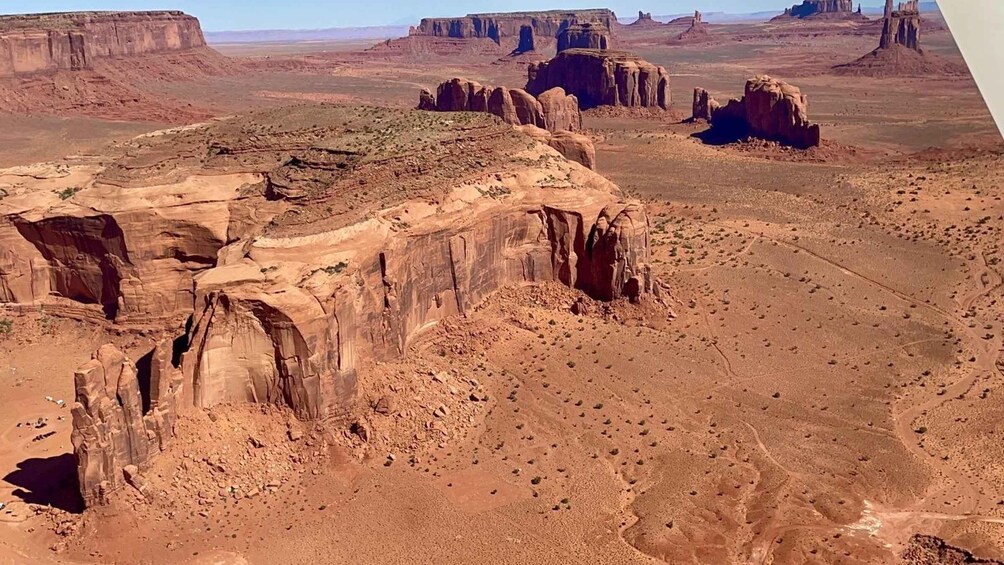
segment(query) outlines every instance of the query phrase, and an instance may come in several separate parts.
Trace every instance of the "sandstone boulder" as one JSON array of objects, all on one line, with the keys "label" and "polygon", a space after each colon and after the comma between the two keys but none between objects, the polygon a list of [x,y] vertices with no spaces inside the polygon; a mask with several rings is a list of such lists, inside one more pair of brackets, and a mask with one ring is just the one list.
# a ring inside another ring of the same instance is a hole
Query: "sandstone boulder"
[{"label": "sandstone boulder", "polygon": [[580,163],[585,167],[592,170],[596,170],[596,154],[594,145],[591,139],[583,135],[567,131],[558,131],[553,134],[548,141],[549,145],[554,148],[567,159]]},{"label": "sandstone boulder", "polygon": [[538,96],[551,88],[560,87],[566,92],[576,97],[582,110],[601,106],[654,107],[667,109],[671,102],[669,75],[663,67],[654,65],[631,53],[597,50],[572,49],[561,52],[551,61],[529,65],[527,91]]},{"label": "sandstone boulder", "polygon": [[503,122],[512,125],[520,125],[520,120],[515,108],[515,104],[510,89],[503,87],[492,88],[488,101],[488,112],[501,118]]},{"label": "sandstone boulder", "polygon": [[562,88],[556,87],[539,94],[538,99],[542,108],[544,124],[543,128],[551,132],[566,131],[574,132],[582,129],[582,119],[578,101],[575,96],[566,94]]},{"label": "sandstone boulder", "polygon": [[517,123],[524,125],[534,125],[538,127],[544,127],[544,117],[542,105],[535,97],[524,90],[520,89],[511,89],[510,94],[517,118]]},{"label": "sandstone boulder", "polygon": [[419,103],[416,109],[427,111],[436,111],[437,109],[435,95],[428,89],[424,89],[420,92]]}]

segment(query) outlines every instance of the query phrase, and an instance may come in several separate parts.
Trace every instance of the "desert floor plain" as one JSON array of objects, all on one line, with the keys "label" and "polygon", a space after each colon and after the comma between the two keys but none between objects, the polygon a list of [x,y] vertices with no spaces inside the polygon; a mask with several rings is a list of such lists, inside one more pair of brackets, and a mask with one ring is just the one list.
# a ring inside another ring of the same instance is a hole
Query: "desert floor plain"
[{"label": "desert floor plain", "polygon": [[[898,67],[840,70],[877,47],[883,16],[708,23],[698,40],[676,40],[693,22],[614,25],[612,45],[667,69],[673,99],[669,109],[600,107],[582,111],[582,130],[595,147],[595,174],[488,115],[415,111],[420,93],[454,77],[522,89],[529,64],[556,56],[553,38],[538,38],[535,52],[511,55],[517,38],[462,40],[418,35],[386,41],[347,40],[222,43],[94,60],[84,69],[0,74],[0,537],[0,563],[758,563],[998,563],[1004,556],[1004,286],[1002,259],[1004,142],[937,11],[923,13],[922,43],[938,72]],[[79,370],[108,343],[135,363],[181,332],[205,341],[175,349],[174,369],[195,365],[196,394],[136,479],[84,507],[73,428],[81,423]],[[608,200],[643,204],[648,274],[659,298],[602,302],[556,274],[549,281],[503,269],[494,289],[478,255],[458,274],[458,237],[466,256],[535,248],[541,239],[524,235],[514,202],[546,211],[567,206],[591,221]],[[764,73],[800,87],[823,142],[801,150],[758,139],[707,143],[708,122],[690,120],[693,89],[705,88],[719,100],[741,96],[746,79]],[[323,418],[295,401],[287,385],[285,346],[336,375],[346,374],[346,339],[354,340],[351,390],[326,393]],[[431,266],[442,247],[421,247],[462,220],[448,215],[465,206],[462,218],[487,218],[446,244],[453,273]],[[239,403],[232,386],[262,365],[278,366],[265,397]],[[339,313],[338,332],[318,328],[310,308]],[[368,312],[371,295],[360,287],[379,287],[381,314]],[[355,270],[364,247],[381,265]],[[422,279],[453,278],[444,294]],[[20,26],[0,19],[0,36]]]}]

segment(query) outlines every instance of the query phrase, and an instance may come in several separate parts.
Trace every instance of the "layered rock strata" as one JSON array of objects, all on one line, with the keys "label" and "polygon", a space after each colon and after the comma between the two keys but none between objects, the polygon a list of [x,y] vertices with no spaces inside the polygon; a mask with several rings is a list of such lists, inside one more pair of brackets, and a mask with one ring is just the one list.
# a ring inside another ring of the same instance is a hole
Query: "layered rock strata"
[{"label": "layered rock strata", "polygon": [[845,19],[857,17],[861,17],[860,7],[856,12],[853,0],[803,0],[803,2],[786,9],[783,14],[774,18],[775,21],[786,19]]},{"label": "layered rock strata", "polygon": [[112,345],[104,345],[95,352],[92,359],[77,370],[74,376],[76,401],[72,410],[73,429],[71,440],[78,463],[78,478],[82,496],[86,505],[105,504],[110,493],[130,482],[142,491],[141,479],[136,472],[147,467],[154,457],[163,450],[174,435],[174,424],[177,414],[179,396],[182,391],[182,372],[172,365],[172,343],[168,341],[160,345],[138,364]]},{"label": "layered rock strata", "polygon": [[500,44],[503,38],[519,36],[522,26],[529,24],[538,38],[556,38],[561,31],[573,25],[585,23],[596,23],[611,31],[616,24],[616,16],[612,11],[604,9],[588,10],[524,12],[485,14],[472,14],[459,18],[428,18],[421,20],[419,26],[411,28],[410,35],[416,35],[457,38],[488,38]]},{"label": "layered rock strata", "polygon": [[734,138],[754,137],[769,140],[802,149],[818,146],[821,142],[819,125],[810,122],[807,115],[808,101],[798,88],[783,81],[765,75],[752,78],[746,83],[744,95],[741,99],[733,99],[722,106],[701,88],[695,89],[693,119],[710,119],[713,130],[723,137]]},{"label": "layered rock strata", "polygon": [[590,23],[571,25],[559,33],[557,51],[560,53],[569,49],[585,49],[606,50],[611,48],[610,30],[602,24]]},{"label": "layered rock strata", "polygon": [[486,112],[497,116],[510,125],[530,125],[552,131],[579,131],[583,125],[577,99],[560,88],[549,89],[536,97],[521,89],[511,89],[504,87],[484,86],[477,82],[459,78],[454,78],[439,85],[436,96],[426,89],[420,95],[418,109],[445,112]]},{"label": "layered rock strata", "polygon": [[96,59],[188,50],[207,45],[197,19],[178,11],[157,11],[153,12],[88,12],[0,16],[0,77],[63,70],[76,71],[90,69]]},{"label": "layered rock strata", "polygon": [[[142,491],[142,475],[173,434],[172,418],[188,408],[263,402],[287,407],[301,419],[344,425],[351,416],[358,374],[372,362],[398,358],[419,334],[445,317],[470,313],[484,298],[503,286],[556,280],[601,299],[638,299],[658,289],[648,274],[648,220],[642,207],[625,199],[612,183],[493,118],[476,114],[457,116],[381,109],[302,106],[256,112],[210,125],[186,128],[138,139],[111,161],[35,168],[2,200],[5,289],[13,266],[29,264],[48,279],[65,257],[100,254],[92,239],[54,234],[49,226],[96,216],[120,228],[115,249],[101,247],[108,265],[129,262],[143,274],[134,289],[139,301],[181,288],[190,298],[165,325],[175,337],[134,363],[112,347],[104,347],[78,372],[73,441],[80,465],[81,488],[89,504],[99,503],[128,481]],[[227,204],[225,211],[198,211],[198,202],[178,199],[203,183]],[[100,311],[100,306],[53,292],[25,296],[33,306],[76,302],[78,309]],[[29,215],[46,224],[34,242],[16,229],[17,218]],[[181,264],[148,265],[130,251],[143,248],[153,256],[170,256]],[[104,184],[113,182],[122,189],[117,209],[107,209]],[[222,223],[222,241],[198,249],[185,240],[201,241]],[[30,254],[41,240],[60,250],[60,257]],[[70,180],[83,188],[64,197],[52,190]],[[172,224],[153,227],[156,215],[172,209]],[[189,254],[207,257],[210,263],[185,264]],[[131,327],[148,321],[115,319],[118,325]],[[0,170],[0,181],[12,175]]]},{"label": "layered rock strata", "polygon": [[893,0],[887,0],[886,2],[882,33],[880,39],[879,49],[892,49],[896,46],[901,46],[919,53],[923,53],[920,43],[921,21],[918,0],[911,0],[899,3],[898,8],[893,10]]},{"label": "layered rock strata", "polygon": [[635,55],[624,52],[578,49],[571,49],[561,52],[551,61],[530,65],[526,90],[532,94],[538,95],[550,89],[559,87],[577,98],[581,109],[587,109],[599,106],[654,107],[667,109],[671,102],[669,75],[663,67],[652,64]]},{"label": "layered rock strata", "polygon": [[514,55],[522,54],[532,52],[536,50],[536,44],[534,30],[531,25],[522,25],[520,29],[519,42],[516,48],[513,52]]}]

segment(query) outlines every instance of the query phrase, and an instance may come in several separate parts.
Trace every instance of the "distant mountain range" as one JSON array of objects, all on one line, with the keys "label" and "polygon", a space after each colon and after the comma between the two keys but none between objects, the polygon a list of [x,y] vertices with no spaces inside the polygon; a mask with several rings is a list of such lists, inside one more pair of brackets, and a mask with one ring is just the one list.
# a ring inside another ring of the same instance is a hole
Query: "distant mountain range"
[{"label": "distant mountain range", "polygon": [[[773,11],[763,11],[748,13],[702,12],[703,21],[710,23],[721,23],[719,24],[758,21],[765,21],[782,13],[783,9]],[[884,3],[872,5],[862,5],[862,12],[866,15],[882,15],[884,11]],[[692,16],[693,12],[653,16],[653,19],[664,23],[680,17]],[[941,12],[936,1],[920,2],[920,12]],[[634,17],[618,18],[621,23],[629,24],[635,21]],[[793,0],[792,4],[799,3]]]},{"label": "distant mountain range", "polygon": [[[402,18],[395,21],[393,25],[368,27],[334,28],[303,30],[258,30],[236,31],[206,31],[205,35],[208,42],[212,44],[273,42],[277,43],[370,40],[382,40],[407,36],[410,18]],[[766,21],[782,12],[780,11],[761,11],[749,13],[704,12],[702,15],[705,22],[722,24],[757,21]],[[865,5],[862,9],[864,14],[874,16],[883,14],[883,5]],[[921,12],[940,12],[937,2],[933,1],[920,2]],[[691,16],[692,12],[677,14],[653,16],[656,21],[665,22],[681,17]],[[631,24],[636,18],[619,18],[620,23]]]},{"label": "distant mountain range", "polygon": [[269,42],[282,43],[360,40],[381,40],[407,36],[410,26],[404,25],[345,28],[335,28],[304,30],[261,30],[205,32],[206,40],[211,44],[244,43],[265,43]]}]

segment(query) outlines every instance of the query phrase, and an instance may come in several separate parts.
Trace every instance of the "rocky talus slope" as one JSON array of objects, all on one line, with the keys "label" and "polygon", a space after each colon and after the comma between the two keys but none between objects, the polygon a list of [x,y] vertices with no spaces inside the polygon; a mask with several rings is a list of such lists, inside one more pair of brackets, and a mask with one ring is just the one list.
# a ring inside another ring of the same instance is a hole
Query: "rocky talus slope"
[{"label": "rocky talus slope", "polygon": [[507,285],[557,280],[601,300],[641,299],[655,290],[648,269],[648,220],[643,206],[624,199],[617,186],[489,115],[393,111],[371,108],[298,107],[258,112],[209,125],[182,128],[136,139],[108,161],[89,160],[0,171],[7,196],[0,201],[0,238],[6,251],[0,264],[0,297],[6,303],[167,335],[163,343],[141,359],[128,359],[113,348],[103,348],[77,372],[73,439],[80,466],[80,486],[88,504],[100,503],[125,483],[142,490],[144,470],[173,435],[173,419],[191,407],[254,403],[282,406],[300,419],[348,427],[357,395],[357,376],[371,362],[398,358],[418,335],[447,317],[469,313],[487,296]]}]

